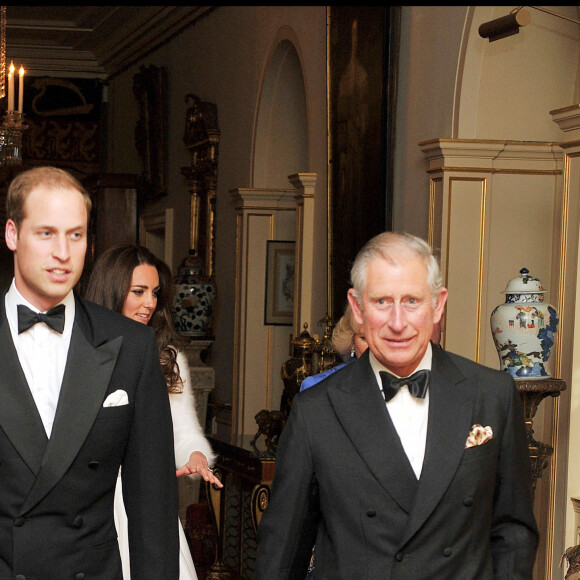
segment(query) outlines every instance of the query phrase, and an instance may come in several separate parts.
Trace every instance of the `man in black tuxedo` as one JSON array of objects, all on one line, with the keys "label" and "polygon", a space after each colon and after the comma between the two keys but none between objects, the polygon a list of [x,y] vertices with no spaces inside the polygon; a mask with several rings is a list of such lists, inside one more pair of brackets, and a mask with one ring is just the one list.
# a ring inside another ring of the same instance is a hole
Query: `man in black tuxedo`
[{"label": "man in black tuxedo", "polygon": [[7,197],[6,242],[14,257],[14,278],[11,287],[1,293],[0,322],[0,500],[0,578],[23,580],[123,580],[113,513],[113,498],[120,465],[125,503],[128,516],[132,575],[137,580],[178,580],[177,492],[169,400],[152,329],[82,299],[72,291],[83,271],[91,200],[81,184],[64,170],[42,166],[20,173],[11,183]]},{"label": "man in black tuxedo", "polygon": [[531,580],[539,535],[532,509],[530,463],[522,405],[511,376],[431,346],[433,327],[441,318],[447,298],[439,268],[428,244],[413,235],[388,232],[371,239],[359,253],[351,270],[352,287],[348,293],[349,303],[370,347],[357,361],[296,396],[278,447],[272,497],[259,526],[255,580],[304,580],[314,543],[314,579],[318,580]]}]

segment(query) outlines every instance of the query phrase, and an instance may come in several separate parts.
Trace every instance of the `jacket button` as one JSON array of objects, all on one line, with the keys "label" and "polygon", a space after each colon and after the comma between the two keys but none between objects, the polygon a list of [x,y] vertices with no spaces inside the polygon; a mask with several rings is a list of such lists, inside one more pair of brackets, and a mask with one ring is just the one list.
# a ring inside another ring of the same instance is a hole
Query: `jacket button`
[{"label": "jacket button", "polygon": [[453,552],[451,548],[450,549],[449,547],[444,549],[443,554],[445,557],[449,557],[451,556]]},{"label": "jacket button", "polygon": [[401,562],[403,560],[404,556],[401,552],[399,552],[395,555],[395,559],[397,562]]},{"label": "jacket button", "polygon": [[25,522],[25,518],[23,517],[19,517],[15,519],[14,524],[17,527],[21,527],[23,526]]},{"label": "jacket button", "polygon": [[78,528],[80,528],[83,524],[83,517],[79,515],[79,516],[76,517],[73,523],[74,526]]},{"label": "jacket button", "polygon": [[85,574],[83,573],[79,573],[75,575],[75,580],[84,580],[85,576]]},{"label": "jacket button", "polygon": [[99,462],[95,460],[89,462],[88,467],[91,469],[97,469],[99,465]]},{"label": "jacket button", "polygon": [[463,502],[464,504],[464,506],[469,507],[472,505],[473,505],[474,498],[471,496],[469,496],[465,498]]},{"label": "jacket button", "polygon": [[376,511],[373,509],[371,509],[367,511],[366,515],[369,517],[375,517],[376,515]]}]

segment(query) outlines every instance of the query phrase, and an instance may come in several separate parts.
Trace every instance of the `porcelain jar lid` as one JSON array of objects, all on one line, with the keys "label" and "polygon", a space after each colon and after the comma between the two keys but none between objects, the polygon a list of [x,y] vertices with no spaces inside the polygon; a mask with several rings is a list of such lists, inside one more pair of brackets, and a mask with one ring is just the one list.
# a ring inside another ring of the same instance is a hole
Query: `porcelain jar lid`
[{"label": "porcelain jar lid", "polygon": [[508,294],[542,294],[546,292],[543,288],[542,284],[540,280],[530,275],[528,268],[522,268],[520,271],[520,275],[511,279],[508,283],[505,290],[501,293]]}]

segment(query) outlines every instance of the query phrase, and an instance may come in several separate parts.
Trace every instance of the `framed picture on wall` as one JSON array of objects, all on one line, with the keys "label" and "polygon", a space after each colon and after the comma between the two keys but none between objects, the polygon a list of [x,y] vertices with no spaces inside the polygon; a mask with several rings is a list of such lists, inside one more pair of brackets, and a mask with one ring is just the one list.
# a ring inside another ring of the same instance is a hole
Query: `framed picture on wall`
[{"label": "framed picture on wall", "polygon": [[295,249],[295,241],[279,241],[267,240],[266,276],[264,325],[292,325],[293,321],[294,295]]},{"label": "framed picture on wall", "polygon": [[347,302],[347,291],[350,286],[350,267],[360,248],[374,235],[392,229],[391,209],[392,205],[392,145],[394,141],[395,83],[398,54],[400,7],[378,6],[329,6],[328,10],[329,108],[330,135],[329,146],[329,205],[330,223],[329,248],[331,271],[332,318],[336,321],[342,316]]},{"label": "framed picture on wall", "polygon": [[150,66],[140,66],[140,71],[133,76],[133,92],[138,106],[139,116],[135,131],[135,145],[142,164],[142,172],[139,178],[139,193],[146,199],[155,200],[162,196],[167,195],[167,126],[166,122],[167,112],[166,94],[167,90],[167,72],[165,67]]}]

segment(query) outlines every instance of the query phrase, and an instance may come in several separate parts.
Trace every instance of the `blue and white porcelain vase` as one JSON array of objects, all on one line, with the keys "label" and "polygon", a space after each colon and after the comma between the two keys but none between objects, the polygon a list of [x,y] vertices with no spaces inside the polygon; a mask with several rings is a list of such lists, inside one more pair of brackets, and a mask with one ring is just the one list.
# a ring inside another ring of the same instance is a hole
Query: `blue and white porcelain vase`
[{"label": "blue and white porcelain vase", "polygon": [[492,312],[490,321],[492,334],[499,357],[501,369],[509,373],[516,379],[552,378],[551,354],[553,353],[559,319],[555,308],[543,301],[545,292],[539,279],[530,275],[528,269],[522,268],[519,276],[510,280],[503,292],[506,296],[505,303],[497,306]]},{"label": "blue and white porcelain vase", "polygon": [[180,334],[192,338],[210,337],[212,333],[213,308],[217,297],[215,282],[204,274],[204,269],[200,259],[196,255],[195,250],[190,250],[190,256],[184,260],[183,265],[179,269],[179,274],[175,286],[172,314],[173,321],[176,329]]}]

